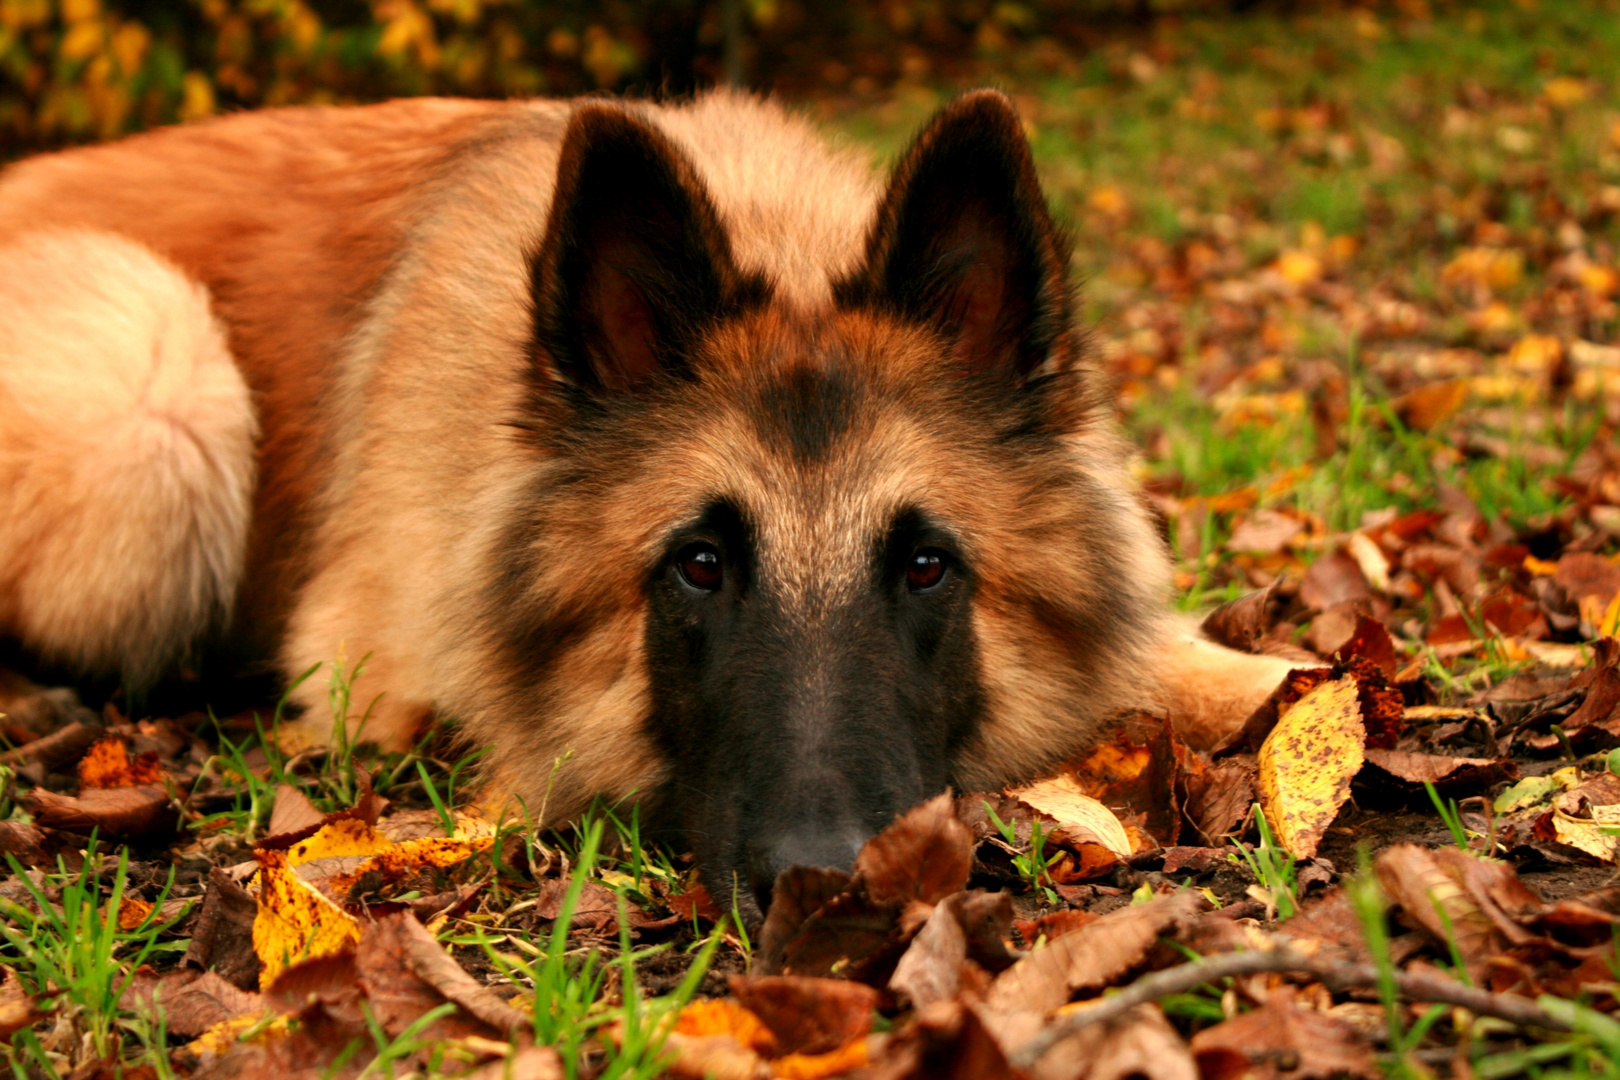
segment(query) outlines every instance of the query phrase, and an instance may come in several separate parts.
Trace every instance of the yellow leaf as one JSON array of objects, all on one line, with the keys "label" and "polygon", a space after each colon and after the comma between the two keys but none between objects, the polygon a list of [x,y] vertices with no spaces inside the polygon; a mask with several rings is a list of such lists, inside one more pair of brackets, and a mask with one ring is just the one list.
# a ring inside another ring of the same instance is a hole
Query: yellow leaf
[{"label": "yellow leaf", "polygon": [[1261,804],[1283,847],[1296,859],[1313,858],[1322,835],[1350,794],[1350,782],[1363,765],[1365,732],[1361,719],[1355,677],[1348,676],[1318,685],[1284,711],[1258,753],[1258,779]]},{"label": "yellow leaf", "polygon": [[1132,854],[1132,845],[1124,827],[1117,816],[1098,800],[1086,794],[1071,777],[1062,776],[1015,789],[1009,789],[1006,794],[1055,819],[1064,832],[1074,839],[1080,839],[1079,834],[1089,833],[1096,842],[1118,857],[1127,858]]},{"label": "yellow leaf", "polygon": [[346,856],[369,856],[379,854],[390,849],[393,844],[364,821],[357,818],[341,818],[322,827],[310,837],[293,845],[287,854],[287,865],[297,866],[315,859]]},{"label": "yellow leaf", "polygon": [[62,40],[59,51],[62,58],[71,61],[82,61],[96,55],[100,50],[105,37],[105,29],[98,20],[91,19],[84,21],[72,23]]},{"label": "yellow leaf", "polygon": [[1560,338],[1550,335],[1528,334],[1515,343],[1508,354],[1508,362],[1514,370],[1534,375],[1550,370],[1562,358],[1563,348]]},{"label": "yellow leaf", "polygon": [[1277,260],[1276,267],[1281,276],[1290,283],[1296,286],[1301,286],[1315,281],[1321,276],[1322,266],[1320,259],[1310,252],[1301,250],[1290,250],[1282,253]]},{"label": "yellow leaf", "polygon": [[1550,80],[1543,86],[1542,97],[1547,103],[1558,108],[1566,108],[1584,101],[1588,98],[1590,90],[1587,83],[1579,79],[1561,75]]},{"label": "yellow leaf", "polygon": [[1620,636],[1620,592],[1617,592],[1608,605],[1598,626],[1598,637],[1615,637]]},{"label": "yellow leaf", "polygon": [[207,76],[197,71],[190,71],[183,76],[182,83],[183,98],[179,111],[181,119],[187,121],[201,119],[214,114],[216,103],[213,87]]},{"label": "yellow leaf", "polygon": [[[270,1010],[255,1013],[245,1013],[216,1023],[187,1044],[187,1050],[205,1061],[222,1055],[229,1050],[243,1034],[266,1020]],[[265,1024],[249,1042],[264,1043],[284,1036],[291,1031],[292,1016],[279,1016]]]},{"label": "yellow leaf", "polygon": [[124,22],[114,33],[112,41],[112,51],[117,61],[120,72],[127,77],[139,71],[150,43],[150,34],[144,26],[137,22]]},{"label": "yellow leaf", "polygon": [[1545,577],[1554,575],[1557,571],[1558,565],[1556,561],[1547,561],[1538,559],[1531,555],[1526,555],[1523,564],[1524,569],[1534,576]]},{"label": "yellow leaf", "polygon": [[358,941],[361,930],[356,920],[299,877],[291,868],[283,852],[261,851],[255,854],[260,862],[258,907],[252,933],[254,948],[262,963],[261,987],[269,987],[286,968],[299,961],[333,954]]},{"label": "yellow leaf", "polygon": [[1575,817],[1556,807],[1553,811],[1552,820],[1555,836],[1558,841],[1608,862],[1620,861],[1620,818],[1620,805],[1591,806],[1592,819]]}]

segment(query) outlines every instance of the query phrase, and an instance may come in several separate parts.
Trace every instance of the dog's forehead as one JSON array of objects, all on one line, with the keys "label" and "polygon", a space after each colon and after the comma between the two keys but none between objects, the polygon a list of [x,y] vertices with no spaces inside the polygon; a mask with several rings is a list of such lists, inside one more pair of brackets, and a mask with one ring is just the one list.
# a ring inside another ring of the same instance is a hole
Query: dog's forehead
[{"label": "dog's forehead", "polygon": [[871,580],[874,559],[901,513],[914,510],[949,519],[948,494],[962,479],[950,468],[948,439],[912,407],[895,385],[855,366],[802,363],[759,374],[721,422],[729,431],[721,437],[731,459],[725,497],[740,509],[753,536],[755,572],[760,586],[792,604],[835,603],[861,593]]}]

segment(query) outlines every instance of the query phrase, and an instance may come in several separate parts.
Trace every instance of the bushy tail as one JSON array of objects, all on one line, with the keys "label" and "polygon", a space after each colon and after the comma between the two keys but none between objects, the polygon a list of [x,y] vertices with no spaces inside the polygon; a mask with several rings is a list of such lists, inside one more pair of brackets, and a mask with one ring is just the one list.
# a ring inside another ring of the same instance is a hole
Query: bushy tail
[{"label": "bushy tail", "polygon": [[257,429],[250,394],[228,350],[225,332],[210,310],[208,292],[166,260],[141,245],[110,235],[75,231],[29,234],[0,249],[0,629],[43,656],[94,673],[118,673],[132,686],[148,683],[227,617],[242,571],[255,476],[254,446]]}]

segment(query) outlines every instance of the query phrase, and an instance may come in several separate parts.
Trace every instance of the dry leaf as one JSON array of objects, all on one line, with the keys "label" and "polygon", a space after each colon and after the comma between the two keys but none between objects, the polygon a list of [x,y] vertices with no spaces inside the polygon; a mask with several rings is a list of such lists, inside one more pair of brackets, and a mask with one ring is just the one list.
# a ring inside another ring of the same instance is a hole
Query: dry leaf
[{"label": "dry leaf", "polygon": [[1084,792],[1072,777],[1061,776],[1015,789],[1008,789],[1005,793],[1053,819],[1069,840],[1099,844],[1119,858],[1128,858],[1132,853],[1132,846],[1124,827],[1117,816],[1102,803]]},{"label": "dry leaf", "polygon": [[82,834],[98,831],[102,838],[132,838],[172,832],[178,820],[167,791],[162,785],[144,784],[135,786],[85,790],[78,799],[61,795],[36,787],[23,800],[39,826]]},{"label": "dry leaf", "polygon": [[954,801],[949,794],[941,794],[906,813],[863,846],[855,861],[855,875],[862,880],[875,903],[912,902],[934,903],[965,887],[971,867],[972,836],[954,814]]},{"label": "dry leaf", "polygon": [[1198,893],[1183,892],[1114,911],[1027,954],[995,979],[986,998],[987,1006],[998,1011],[1030,1010],[1044,1014],[1058,1008],[1080,989],[1112,985],[1140,962],[1159,937],[1181,921],[1190,918],[1205,905]]},{"label": "dry leaf", "polygon": [[1190,1045],[1202,1080],[1282,1080],[1330,1080],[1335,1077],[1354,1076],[1378,1080],[1383,1074],[1365,1037],[1347,1023],[1322,1012],[1296,1006],[1292,987],[1279,987],[1270,991],[1262,1005],[1195,1034]]},{"label": "dry leaf", "polygon": [[262,963],[261,986],[272,987],[278,976],[294,962],[335,954],[360,939],[360,927],[352,917],[299,877],[287,863],[287,855],[276,851],[257,851],[256,856],[260,864],[257,912],[253,927],[253,945]]},{"label": "dry leaf", "polygon": [[764,1024],[775,1043],[756,1044],[743,1039],[744,1044],[773,1056],[780,1054],[824,1055],[863,1038],[870,1032],[873,1014],[882,997],[874,988],[845,980],[788,976],[765,976],[750,978],[732,975],[728,985],[747,1012]]},{"label": "dry leaf", "polygon": [[30,1027],[46,1015],[37,1008],[34,998],[27,993],[15,972],[8,968],[0,967],[0,1041],[9,1041],[14,1032]]},{"label": "dry leaf", "polygon": [[1365,737],[1355,676],[1347,675],[1313,688],[1283,712],[1257,755],[1260,802],[1280,844],[1296,859],[1313,858],[1322,835],[1350,794],[1350,782],[1362,766]]},{"label": "dry leaf", "polygon": [[156,751],[146,751],[132,759],[123,738],[112,737],[102,739],[92,745],[78,764],[78,773],[81,789],[129,787],[140,785],[161,785],[164,776]]}]

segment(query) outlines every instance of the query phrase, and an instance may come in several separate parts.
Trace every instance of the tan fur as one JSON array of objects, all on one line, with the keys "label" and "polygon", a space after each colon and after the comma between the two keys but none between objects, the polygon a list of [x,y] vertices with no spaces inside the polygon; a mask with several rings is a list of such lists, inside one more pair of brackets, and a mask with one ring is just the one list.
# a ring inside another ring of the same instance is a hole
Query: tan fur
[{"label": "tan fur", "polygon": [[[854,586],[862,547],[898,507],[920,503],[957,526],[985,572],[976,621],[990,717],[959,767],[964,782],[991,785],[1030,775],[1086,742],[1111,709],[1168,704],[1206,744],[1241,721],[1281,677],[1277,661],[1214,650],[1167,614],[1154,631],[1077,672],[1062,641],[1033,618],[1041,592],[1096,596],[1111,590],[1167,601],[1169,561],[1125,471],[1123,447],[1104,410],[1092,405],[1074,426],[1067,466],[1103,504],[1092,508],[1130,559],[1122,575],[1057,539],[1082,526],[1059,493],[993,466],[983,431],[940,429],[919,419],[946,393],[929,339],[832,310],[832,283],[857,267],[881,189],[869,169],[775,105],[718,93],[681,107],[633,106],[685,152],[716,206],[740,269],[765,273],[778,287],[771,311],[708,344],[713,407],[699,419],[668,417],[679,436],[646,461],[647,482],[613,489],[587,513],[555,508],[543,543],[546,557],[512,607],[568,599],[593,618],[527,700],[502,679],[487,615],[513,513],[558,465],[519,433],[531,347],[530,263],[544,234],[568,104],[413,101],[353,110],[285,110],[242,115],[23,163],[0,176],[0,240],[24,238],[0,256],[0,316],[32,305],[27,258],[43,259],[61,303],[80,311],[78,331],[25,317],[34,370],[47,340],[74,356],[100,356],[111,324],[84,308],[106,283],[107,257],[16,254],[45,244],[33,230],[76,226],[122,235],[165,257],[198,284],[177,288],[170,269],[154,276],[211,378],[181,387],[156,424],[209,424],[195,464],[125,455],[123,479],[102,465],[114,444],[89,438],[97,426],[149,417],[144,400],[98,358],[94,414],[73,428],[80,442],[44,446],[34,420],[0,419],[0,468],[94,472],[94,488],[195,490],[207,509],[142,516],[29,482],[44,520],[74,515],[80,552],[48,564],[0,530],[0,584],[14,582],[0,617],[26,644],[89,663],[118,663],[126,628],[97,597],[166,594],[148,640],[189,642],[247,566],[236,608],[245,636],[277,646],[283,671],[367,657],[355,699],[376,704],[364,736],[400,748],[433,710],[459,719],[475,743],[496,745],[496,779],[554,818],[576,813],[592,794],[649,790],[664,774],[641,726],[648,707],[640,578],[671,528],[721,491],[758,512],[763,558],[807,620]],[[818,333],[848,344],[853,365],[895,390],[891,403],[856,416],[858,449],[807,472],[762,440],[740,402],[774,370],[761,357],[792,365]],[[252,390],[263,429],[251,536],[223,509],[248,477],[240,449],[253,421],[217,374],[232,354]],[[323,682],[300,688],[306,738],[322,739],[331,724]],[[87,590],[40,599],[93,565]],[[230,345],[209,336],[208,295]],[[18,391],[0,366],[0,395]],[[8,492],[0,517],[25,504]]]},{"label": "tan fur", "polygon": [[198,635],[223,619],[234,599],[242,568],[254,480],[253,443],[257,432],[251,403],[203,287],[145,248],[111,235],[76,232],[37,232],[0,250],[0,527],[0,626],[52,658],[90,670],[119,672],[132,679],[147,679],[180,657]]}]

